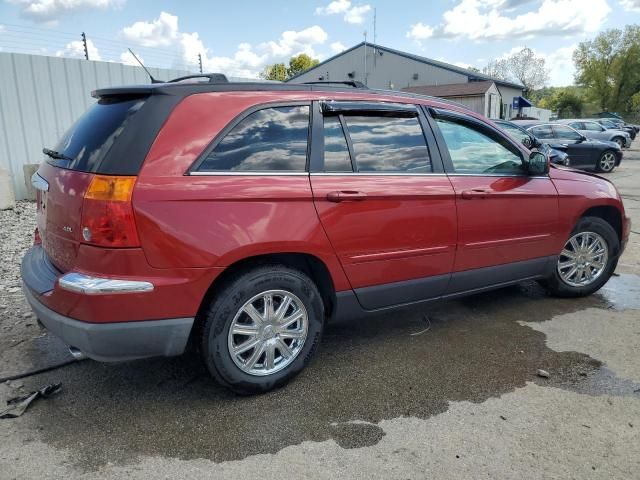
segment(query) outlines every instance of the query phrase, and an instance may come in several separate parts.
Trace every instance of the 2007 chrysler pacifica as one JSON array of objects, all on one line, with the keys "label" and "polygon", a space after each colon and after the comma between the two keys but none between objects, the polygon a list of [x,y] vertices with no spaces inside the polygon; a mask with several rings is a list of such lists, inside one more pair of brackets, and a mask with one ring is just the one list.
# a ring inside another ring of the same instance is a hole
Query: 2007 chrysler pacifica
[{"label": "2007 chrysler pacifica", "polygon": [[211,373],[221,383],[238,392],[260,392],[281,385],[308,364],[320,342],[325,321],[337,317],[355,318],[372,312],[475,293],[529,279],[541,280],[555,296],[579,296],[593,294],[609,279],[628,238],[630,224],[617,191],[610,182],[595,175],[554,166],[539,152],[529,152],[490,122],[456,104],[433,98],[333,84],[236,84],[213,80],[199,83],[181,82],[96,90],[97,103],[50,150],[32,181],[38,192],[37,228],[34,245],[23,258],[22,273],[27,298],[41,322],[76,351],[101,362],[181,354],[190,340],[198,346]]}]

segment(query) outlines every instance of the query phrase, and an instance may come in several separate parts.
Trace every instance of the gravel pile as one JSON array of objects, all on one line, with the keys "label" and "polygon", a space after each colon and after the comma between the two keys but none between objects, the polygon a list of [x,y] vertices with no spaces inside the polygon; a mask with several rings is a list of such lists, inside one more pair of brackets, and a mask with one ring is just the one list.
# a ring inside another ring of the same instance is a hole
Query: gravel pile
[{"label": "gravel pile", "polygon": [[8,306],[7,297],[16,294],[21,295],[20,264],[23,254],[33,243],[33,237],[35,226],[36,203],[32,202],[17,202],[14,209],[0,211],[0,308]]}]

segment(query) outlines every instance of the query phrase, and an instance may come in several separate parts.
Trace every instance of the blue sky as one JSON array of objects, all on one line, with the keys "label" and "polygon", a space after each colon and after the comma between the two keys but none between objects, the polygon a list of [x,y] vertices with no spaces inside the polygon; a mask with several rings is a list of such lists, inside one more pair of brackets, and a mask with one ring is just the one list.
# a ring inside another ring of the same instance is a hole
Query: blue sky
[{"label": "blue sky", "polygon": [[94,59],[132,61],[125,48],[129,46],[141,56],[147,65],[195,68],[200,52],[206,70],[244,76],[256,76],[267,64],[288,59],[291,55],[303,52],[325,59],[363,40],[363,32],[367,30],[369,41],[373,41],[373,11],[377,11],[377,43],[462,66],[484,67],[490,59],[499,58],[526,45],[545,57],[551,72],[551,85],[569,85],[573,79],[572,51],[579,42],[591,38],[602,30],[640,22],[640,0],[450,0],[434,1],[404,0],[352,1],[348,0],[280,1],[238,0],[234,2],[149,0],[0,0],[0,49],[7,51],[26,51],[51,55],[78,56],[83,54],[79,38],[80,31],[85,31],[90,41],[90,56]]}]

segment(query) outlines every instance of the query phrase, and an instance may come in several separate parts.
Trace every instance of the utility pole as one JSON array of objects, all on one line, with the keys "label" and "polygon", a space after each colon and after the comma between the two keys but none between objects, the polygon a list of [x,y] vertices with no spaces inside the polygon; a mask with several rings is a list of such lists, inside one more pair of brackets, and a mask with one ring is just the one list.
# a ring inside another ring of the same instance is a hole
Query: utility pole
[{"label": "utility pole", "polygon": [[365,29],[364,34],[364,81],[365,87],[367,84],[367,76],[368,78],[367,69],[367,32]]},{"label": "utility pole", "polygon": [[[373,44],[377,46],[377,8],[374,7],[373,29]],[[378,47],[374,47],[374,71],[377,65],[377,48]]]},{"label": "utility pole", "polygon": [[198,54],[199,70],[200,74],[204,73],[203,72],[202,59],[202,57],[200,53]]},{"label": "utility pole", "polygon": [[87,45],[87,41],[86,37],[85,32],[81,32],[83,33],[81,34],[84,51],[86,61],[87,60],[89,60],[89,55]]}]

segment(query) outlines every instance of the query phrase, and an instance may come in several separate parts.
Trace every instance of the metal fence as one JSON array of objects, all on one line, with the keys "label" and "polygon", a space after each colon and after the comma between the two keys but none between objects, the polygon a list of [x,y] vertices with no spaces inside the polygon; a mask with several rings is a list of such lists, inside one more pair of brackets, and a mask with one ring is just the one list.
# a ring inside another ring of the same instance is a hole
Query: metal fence
[{"label": "metal fence", "polygon": [[[94,101],[89,93],[96,88],[119,85],[149,83],[148,77],[142,68],[115,63],[0,52],[0,167],[10,172],[16,199],[28,198],[28,190],[25,183],[24,165],[41,163],[43,158],[42,147],[53,147],[62,135],[72,124]],[[190,74],[186,71],[151,68],[151,73],[157,78],[168,79]]]}]

